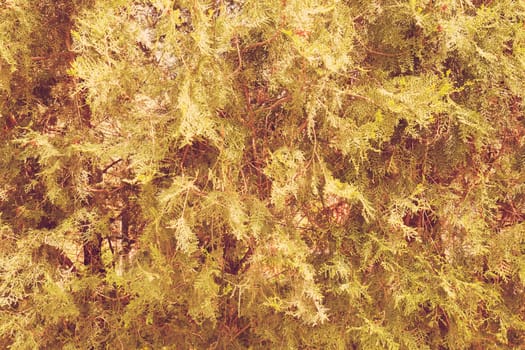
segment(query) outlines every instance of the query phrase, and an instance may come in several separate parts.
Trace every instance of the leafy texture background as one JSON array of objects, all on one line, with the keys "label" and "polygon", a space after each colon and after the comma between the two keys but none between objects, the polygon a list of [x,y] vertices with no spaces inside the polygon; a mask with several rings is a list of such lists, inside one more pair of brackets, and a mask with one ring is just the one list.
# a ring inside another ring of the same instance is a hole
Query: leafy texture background
[{"label": "leafy texture background", "polygon": [[16,349],[135,349],[517,349],[525,343],[525,186],[525,127],[523,97],[525,74],[525,3],[521,0],[409,0],[405,1],[243,0],[139,0],[11,1],[0,1],[0,347]]}]

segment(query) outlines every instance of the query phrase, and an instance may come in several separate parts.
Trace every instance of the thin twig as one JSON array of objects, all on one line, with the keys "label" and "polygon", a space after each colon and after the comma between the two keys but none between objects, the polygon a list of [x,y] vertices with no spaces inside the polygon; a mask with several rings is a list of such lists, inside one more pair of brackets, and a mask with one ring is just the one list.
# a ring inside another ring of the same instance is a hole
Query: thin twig
[{"label": "thin twig", "polygon": [[267,107],[262,107],[254,111],[254,113],[256,113],[267,110],[272,110],[285,102],[289,101],[291,99],[291,95],[287,95],[283,97],[278,99],[271,105]]},{"label": "thin twig", "polygon": [[63,56],[69,57],[70,58],[74,58],[76,55],[76,53],[72,51],[60,51],[62,52],[55,53],[48,56],[32,56],[31,59],[33,61],[43,61],[56,58]]},{"label": "thin twig", "polygon": [[111,163],[102,170],[103,175],[104,174],[112,167],[122,161],[122,158],[120,158],[116,160]]},{"label": "thin twig", "polygon": [[271,37],[266,40],[252,44],[247,46],[242,49],[243,52],[251,50],[258,47],[263,46],[268,44],[276,38],[280,32],[281,31],[276,31]]},{"label": "thin twig", "polygon": [[237,36],[235,40],[236,50],[237,48],[238,59],[239,65],[238,70],[242,69],[242,66],[243,64],[241,52],[239,46],[239,37]]},{"label": "thin twig", "polygon": [[397,57],[403,54],[403,52],[395,54],[382,52],[368,47],[358,38],[356,38],[359,44],[361,44],[366,51],[370,53],[382,56],[389,57]]}]

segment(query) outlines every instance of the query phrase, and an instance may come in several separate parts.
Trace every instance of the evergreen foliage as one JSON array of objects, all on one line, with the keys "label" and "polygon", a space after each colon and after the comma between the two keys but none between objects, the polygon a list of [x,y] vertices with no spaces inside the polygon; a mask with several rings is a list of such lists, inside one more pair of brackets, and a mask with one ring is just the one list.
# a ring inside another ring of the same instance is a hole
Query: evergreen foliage
[{"label": "evergreen foliage", "polygon": [[246,349],[519,349],[525,344],[525,110],[523,102],[525,75],[525,2],[521,0],[213,0],[0,0],[0,347],[14,349]]}]

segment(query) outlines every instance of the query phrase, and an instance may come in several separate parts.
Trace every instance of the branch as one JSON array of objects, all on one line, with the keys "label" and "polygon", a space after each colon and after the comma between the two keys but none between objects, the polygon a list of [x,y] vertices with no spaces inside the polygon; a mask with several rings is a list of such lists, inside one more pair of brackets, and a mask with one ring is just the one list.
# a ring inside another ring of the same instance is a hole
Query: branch
[{"label": "branch", "polygon": [[51,59],[59,58],[60,56],[64,56],[70,59],[72,59],[76,57],[76,53],[72,51],[60,51],[62,52],[55,53],[48,56],[33,56],[32,55],[31,60],[36,62],[39,61],[43,61]]},{"label": "branch", "polygon": [[122,158],[120,158],[116,160],[111,163],[102,170],[102,174],[104,174],[112,167],[122,161]]},{"label": "branch", "polygon": [[278,99],[271,105],[267,107],[262,107],[254,111],[254,113],[256,113],[267,110],[271,110],[270,111],[282,104],[290,100],[291,99],[291,95],[287,95],[283,97]]},{"label": "branch", "polygon": [[276,38],[280,32],[281,31],[276,31],[271,37],[266,40],[252,44],[247,46],[242,49],[243,52],[251,50],[258,47],[263,46],[268,44]]},{"label": "branch", "polygon": [[396,57],[401,55],[405,52],[397,53],[398,54],[387,53],[375,50],[368,47],[358,38],[356,38],[359,44],[361,44],[365,50],[369,53],[387,57]]}]

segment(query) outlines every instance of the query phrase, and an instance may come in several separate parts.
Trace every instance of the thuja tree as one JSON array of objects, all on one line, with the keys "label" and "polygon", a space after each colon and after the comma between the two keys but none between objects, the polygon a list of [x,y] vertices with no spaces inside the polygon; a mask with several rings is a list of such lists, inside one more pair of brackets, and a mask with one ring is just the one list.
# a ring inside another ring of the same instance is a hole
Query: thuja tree
[{"label": "thuja tree", "polygon": [[324,1],[320,0],[204,1],[19,1],[0,3],[0,111],[2,118],[0,186],[0,344],[13,348],[127,348],[438,349],[518,348],[525,340],[525,263],[524,190],[525,129],[522,97],[525,78],[525,2],[517,0]]}]

